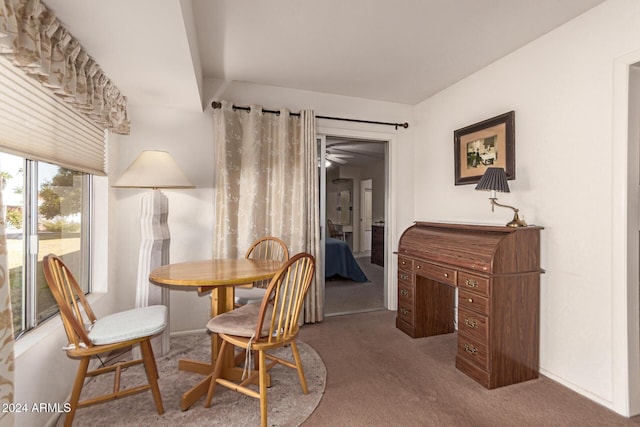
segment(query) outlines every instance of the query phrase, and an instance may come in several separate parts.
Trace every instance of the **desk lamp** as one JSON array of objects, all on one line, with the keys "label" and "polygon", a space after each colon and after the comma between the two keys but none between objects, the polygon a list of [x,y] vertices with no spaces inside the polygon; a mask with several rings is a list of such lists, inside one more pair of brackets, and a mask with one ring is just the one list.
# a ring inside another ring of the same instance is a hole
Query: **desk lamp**
[{"label": "desk lamp", "polygon": [[503,168],[497,167],[488,167],[475,188],[477,190],[481,190],[490,191],[490,199],[492,206],[492,212],[494,211],[494,207],[497,206],[513,209],[514,213],[513,220],[505,225],[509,227],[526,227],[527,225],[525,221],[520,219],[518,214],[519,210],[517,208],[507,205],[501,204],[497,202],[496,191],[503,192],[510,192],[505,172]]},{"label": "desk lamp", "polygon": [[[129,188],[149,188],[153,190],[143,194],[140,223],[141,227],[135,308],[156,304],[161,304],[169,307],[169,288],[149,284],[149,274],[151,270],[169,263],[170,234],[167,222],[168,214],[168,197],[159,189],[186,189],[195,187],[186,177],[169,153],[162,151],[143,151],[125,171],[112,187]],[[166,354],[169,349],[168,327],[159,340],[155,337],[154,347],[159,346],[160,354]]]}]

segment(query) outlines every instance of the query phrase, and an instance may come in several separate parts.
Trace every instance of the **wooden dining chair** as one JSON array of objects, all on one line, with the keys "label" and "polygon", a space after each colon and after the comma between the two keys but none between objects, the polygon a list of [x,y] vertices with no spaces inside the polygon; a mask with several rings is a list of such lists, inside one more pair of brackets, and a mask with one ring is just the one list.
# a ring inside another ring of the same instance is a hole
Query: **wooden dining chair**
[{"label": "wooden dining chair", "polygon": [[[210,375],[211,379],[205,407],[210,407],[216,386],[218,384],[260,400],[261,426],[267,426],[267,372],[277,364],[296,369],[304,395],[308,392],[307,385],[295,339],[299,331],[299,317],[305,297],[315,273],[315,258],[307,253],[301,253],[292,257],[276,274],[272,279],[261,302],[248,304],[229,312],[224,313],[213,318],[207,323],[207,328],[221,338],[222,342],[214,370]],[[238,383],[222,378],[226,351],[233,351],[234,346],[244,349],[249,359],[252,352],[256,353],[259,362],[257,370],[248,370],[251,365],[251,360],[245,360],[245,370],[249,374]],[[294,362],[266,353],[272,350],[282,347],[290,343]],[[259,391],[248,386],[254,384],[258,377]]]},{"label": "wooden dining chair", "polygon": [[[250,259],[265,259],[283,261],[289,259],[289,254],[286,243],[277,237],[268,236],[256,240],[246,252],[245,258]],[[234,302],[237,307],[254,302],[260,302],[264,295],[266,288],[269,284],[269,280],[263,280],[265,281],[255,282],[247,287],[236,287],[235,290]]]},{"label": "wooden dining chair", "polygon": [[[157,380],[158,373],[150,339],[164,330],[167,324],[167,308],[162,305],[149,306],[116,313],[97,319],[76,280],[61,258],[52,254],[44,256],[43,267],[46,281],[58,306],[69,344],[64,349],[69,357],[80,360],[70,399],[70,412],[66,414],[64,426],[71,426],[77,409],[83,407],[116,399],[149,390],[152,394],[158,414],[165,413]],[[89,364],[92,357],[105,353],[127,348],[135,344],[140,344],[142,358],[89,370]],[[108,394],[79,401],[80,395],[86,378],[116,371],[113,391]],[[120,390],[120,374],[123,369],[144,363],[148,384]]]}]

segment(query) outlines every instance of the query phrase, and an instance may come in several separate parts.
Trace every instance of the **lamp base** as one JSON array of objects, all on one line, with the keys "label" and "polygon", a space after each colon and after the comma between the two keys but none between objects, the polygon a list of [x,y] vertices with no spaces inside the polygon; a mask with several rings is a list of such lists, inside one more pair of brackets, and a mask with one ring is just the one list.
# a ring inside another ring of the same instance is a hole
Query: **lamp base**
[{"label": "lamp base", "polygon": [[525,221],[520,219],[518,213],[519,212],[515,210],[513,220],[506,224],[507,227],[527,227],[527,225]]},{"label": "lamp base", "polygon": [[[155,189],[144,194],[142,198],[140,222],[140,243],[138,257],[138,266],[135,307],[144,307],[157,304],[164,305],[170,310],[170,295],[168,286],[159,286],[149,282],[149,274],[154,269],[169,263],[170,243],[170,235],[167,220],[169,211],[168,198],[161,190]],[[162,333],[151,340],[154,354],[159,355],[166,355],[170,349],[169,326]],[[136,358],[140,357],[139,349],[135,348],[134,354]]]},{"label": "lamp base", "polygon": [[490,201],[492,205],[492,212],[495,206],[497,206],[511,209],[514,211],[514,215],[513,220],[506,224],[507,227],[528,227],[525,221],[520,219],[518,214],[519,210],[515,207],[503,204],[498,203],[496,197],[490,197]]}]

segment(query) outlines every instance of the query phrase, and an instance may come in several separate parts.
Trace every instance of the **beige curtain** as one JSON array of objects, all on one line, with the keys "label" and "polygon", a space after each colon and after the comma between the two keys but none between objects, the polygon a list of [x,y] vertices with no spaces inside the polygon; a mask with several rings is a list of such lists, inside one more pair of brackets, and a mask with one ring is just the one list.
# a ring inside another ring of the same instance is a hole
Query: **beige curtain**
[{"label": "beige curtain", "polygon": [[[14,335],[11,306],[7,248],[5,232],[5,210],[1,191],[4,184],[4,179],[0,178],[0,404],[13,403],[14,397],[14,354],[13,350],[14,342]],[[0,411],[0,425],[13,425],[14,416],[12,411]]]},{"label": "beige curtain", "polygon": [[[242,257],[251,243],[261,236],[272,235],[278,237],[287,243],[290,254],[309,252],[317,258],[320,254],[319,247],[318,177],[315,132],[315,117],[312,111],[302,111],[299,117],[292,117],[286,109],[281,110],[279,115],[262,112],[261,106],[251,106],[250,112],[233,109],[231,103],[222,101],[222,108],[214,110],[216,158],[215,171],[215,221],[213,253],[215,257]],[[311,288],[305,306],[305,322],[316,322],[323,319],[323,301],[322,290],[314,283]]]},{"label": "beige curtain", "polygon": [[40,82],[58,96],[100,125],[116,133],[129,134],[130,123],[127,116],[126,98],[103,72],[99,66],[45,5],[39,0],[0,0],[0,53],[12,60],[15,65],[21,68],[29,75]]}]

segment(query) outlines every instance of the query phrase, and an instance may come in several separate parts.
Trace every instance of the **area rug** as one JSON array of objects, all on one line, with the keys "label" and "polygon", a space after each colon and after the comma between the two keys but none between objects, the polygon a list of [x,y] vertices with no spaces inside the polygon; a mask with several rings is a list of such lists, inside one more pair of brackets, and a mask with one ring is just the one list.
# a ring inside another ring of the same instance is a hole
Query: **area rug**
[{"label": "area rug", "polygon": [[[206,361],[210,356],[210,335],[202,334],[171,338],[171,348],[169,354],[156,358],[160,375],[159,384],[165,410],[164,415],[158,415],[150,392],[145,392],[106,403],[79,409],[74,419],[74,426],[246,426],[260,424],[259,401],[218,385],[210,408],[204,408],[204,396],[195,402],[188,411],[180,411],[180,396],[203,377],[201,375],[177,370],[178,360],[184,358]],[[321,358],[313,348],[303,342],[297,341],[308,387],[309,394],[303,395],[296,370],[278,365],[271,370],[271,387],[267,390],[268,426],[298,426],[309,417],[322,398],[326,381],[326,368]],[[84,388],[81,399],[109,391],[112,386],[112,378],[109,374],[88,381]],[[146,379],[143,368],[137,365],[122,372],[123,389],[144,383]],[[291,349],[286,347],[272,353],[292,361]],[[62,416],[57,425],[64,425]]]}]

